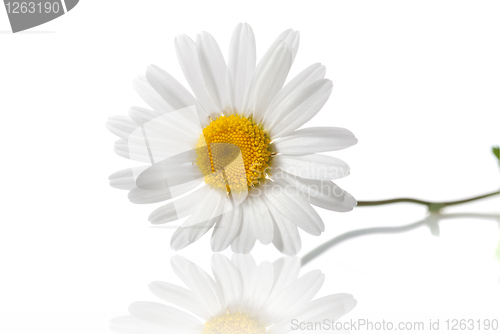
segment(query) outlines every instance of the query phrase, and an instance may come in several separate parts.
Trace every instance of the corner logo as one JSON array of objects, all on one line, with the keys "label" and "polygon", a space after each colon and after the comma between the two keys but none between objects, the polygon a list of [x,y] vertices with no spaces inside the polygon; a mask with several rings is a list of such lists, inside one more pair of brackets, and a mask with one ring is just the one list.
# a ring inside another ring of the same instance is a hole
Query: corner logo
[{"label": "corner logo", "polygon": [[79,0],[30,0],[26,1],[18,0],[4,0],[4,2],[12,30],[14,33],[35,27],[57,18],[68,12],[78,4]]}]

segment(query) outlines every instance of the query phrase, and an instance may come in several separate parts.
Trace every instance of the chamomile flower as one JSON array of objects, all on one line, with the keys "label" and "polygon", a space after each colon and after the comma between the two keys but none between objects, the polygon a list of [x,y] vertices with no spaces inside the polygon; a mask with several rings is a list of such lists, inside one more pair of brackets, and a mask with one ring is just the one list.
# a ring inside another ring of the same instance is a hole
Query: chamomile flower
[{"label": "chamomile flower", "polygon": [[324,281],[324,276],[318,269],[300,276],[300,260],[296,258],[282,258],[273,263],[265,261],[258,265],[250,255],[234,254],[231,260],[220,254],[215,254],[212,258],[213,277],[191,262],[179,256],[173,257],[172,266],[175,273],[185,284],[187,288],[164,282],[153,282],[150,286],[151,291],[169,305],[153,302],[137,302],[130,305],[129,310],[130,315],[111,320],[111,329],[117,333],[138,334],[188,334],[226,334],[303,333],[297,330],[301,324],[320,322],[329,323],[336,321],[355,307],[356,301],[350,294],[337,294],[314,299]]},{"label": "chamomile flower", "polygon": [[343,149],[355,144],[357,140],[349,130],[335,127],[301,127],[317,114],[329,98],[332,88],[331,80],[325,79],[325,67],[319,63],[311,65],[285,84],[299,46],[299,33],[288,29],[278,37],[256,65],[256,49],[253,31],[248,24],[239,24],[233,33],[227,64],[213,36],[205,32],[198,35],[196,41],[186,36],[176,37],[175,44],[179,61],[192,93],[165,71],[156,66],[150,66],[144,77],[139,77],[134,83],[137,92],[151,108],[132,107],[128,116],[112,116],[107,124],[109,130],[122,138],[115,143],[115,152],[124,157],[148,163],[145,167],[125,169],[110,176],[111,186],[129,190],[129,199],[134,203],[169,202],[153,212],[149,218],[152,224],[162,224],[188,218],[172,237],[171,245],[176,251],[194,242],[215,226],[211,241],[213,251],[221,251],[231,246],[235,253],[249,253],[257,240],[264,244],[273,243],[283,254],[294,255],[300,250],[301,244],[298,228],[312,235],[320,235],[325,229],[322,219],[311,205],[339,212],[350,211],[357,203],[354,198],[331,181],[349,175],[349,166],[339,159],[319,153]]}]

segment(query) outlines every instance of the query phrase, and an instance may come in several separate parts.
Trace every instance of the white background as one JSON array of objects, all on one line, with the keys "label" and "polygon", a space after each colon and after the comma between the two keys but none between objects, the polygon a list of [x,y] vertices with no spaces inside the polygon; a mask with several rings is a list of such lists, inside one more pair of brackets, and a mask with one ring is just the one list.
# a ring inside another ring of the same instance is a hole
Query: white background
[{"label": "white background", "polygon": [[[407,196],[439,201],[467,198],[499,189],[499,170],[489,149],[500,142],[498,127],[500,119],[500,3],[496,1],[122,1],[83,1],[65,16],[24,33],[11,34],[6,12],[0,8],[0,79],[2,202],[0,213],[0,333],[107,333],[108,318],[126,313],[128,304],[137,300],[157,301],[146,287],[152,280],[179,282],[170,271],[169,258],[175,253],[168,248],[173,229],[150,228],[147,216],[157,205],[132,205],[124,192],[108,187],[107,175],[133,165],[113,153],[114,136],[103,126],[110,115],[125,114],[131,105],[146,106],[132,90],[131,81],[151,64],[161,66],[185,84],[172,43],[176,35],[185,33],[193,37],[203,29],[212,33],[226,55],[232,30],[239,21],[252,24],[260,57],[278,33],[290,27],[301,31],[301,44],[291,76],[315,61],[327,65],[327,76],[335,83],[332,96],[319,115],[306,126],[323,125],[346,127],[355,133],[360,142],[355,147],[333,154],[351,165],[351,175],[338,183],[361,201]],[[441,237],[433,237],[427,227],[403,234],[366,236],[343,243],[308,265],[306,269],[320,268],[327,276],[321,295],[342,292],[353,293],[359,304],[349,316],[354,319],[364,317],[422,319],[455,315],[478,318],[500,313],[500,265],[494,255],[499,238],[499,221],[474,219],[447,220],[441,224]],[[303,249],[300,255],[343,232],[371,226],[399,226],[425,218],[425,208],[405,204],[374,208],[359,208],[343,214],[319,210],[327,227],[321,238],[303,235]],[[208,269],[211,254],[208,237],[178,253]],[[499,213],[497,198],[447,210],[451,212]],[[272,246],[257,246],[253,255],[260,261],[280,257]]]}]

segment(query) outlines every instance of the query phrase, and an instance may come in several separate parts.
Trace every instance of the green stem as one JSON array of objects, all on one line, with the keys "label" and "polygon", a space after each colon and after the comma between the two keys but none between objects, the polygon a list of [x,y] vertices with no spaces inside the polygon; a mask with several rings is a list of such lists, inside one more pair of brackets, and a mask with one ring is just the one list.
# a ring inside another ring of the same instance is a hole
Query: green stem
[{"label": "green stem", "polygon": [[417,204],[424,205],[428,207],[430,211],[435,212],[445,207],[466,203],[490,197],[495,196],[500,194],[500,191],[494,192],[466,199],[454,201],[446,202],[434,202],[426,201],[410,198],[399,198],[386,200],[376,201],[359,201],[357,207],[369,206],[375,206],[391,204],[404,202]]}]

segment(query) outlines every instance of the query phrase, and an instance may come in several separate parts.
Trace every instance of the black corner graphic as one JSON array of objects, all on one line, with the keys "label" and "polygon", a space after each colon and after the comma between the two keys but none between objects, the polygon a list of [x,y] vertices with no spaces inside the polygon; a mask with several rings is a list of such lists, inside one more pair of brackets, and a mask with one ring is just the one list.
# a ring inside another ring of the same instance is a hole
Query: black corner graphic
[{"label": "black corner graphic", "polygon": [[72,9],[78,4],[79,0],[64,0],[66,5],[66,10],[69,11]]},{"label": "black corner graphic", "polygon": [[38,26],[55,19],[63,15],[72,9],[78,4],[79,0],[32,0],[28,1],[18,0],[4,0],[4,3],[12,30],[14,33],[29,29]]}]

